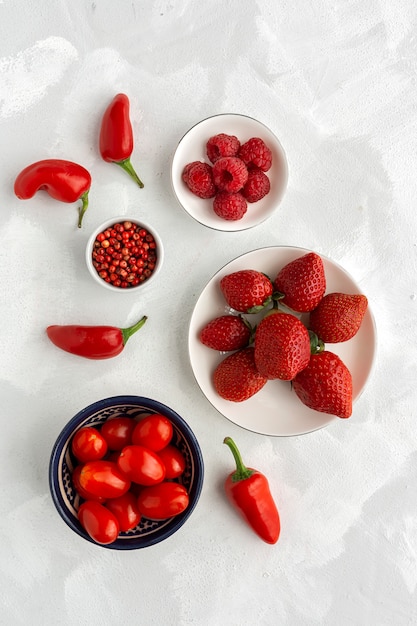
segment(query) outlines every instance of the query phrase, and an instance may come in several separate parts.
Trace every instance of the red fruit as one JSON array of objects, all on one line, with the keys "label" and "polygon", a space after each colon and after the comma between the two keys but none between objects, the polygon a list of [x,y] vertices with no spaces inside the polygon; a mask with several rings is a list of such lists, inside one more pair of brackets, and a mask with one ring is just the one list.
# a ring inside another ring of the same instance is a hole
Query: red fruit
[{"label": "red fruit", "polygon": [[185,470],[186,466],[186,460],[184,456],[180,450],[174,446],[169,443],[167,446],[158,452],[158,455],[162,461],[165,467],[166,471],[165,475],[165,479],[173,479],[177,478],[183,474]]},{"label": "red fruit", "polygon": [[234,157],[220,157],[214,164],[212,169],[213,173],[213,178],[215,186],[221,191],[225,191],[231,193],[235,193],[241,190],[248,178],[248,171],[246,165],[240,158]]},{"label": "red fruit", "polygon": [[186,165],[182,174],[182,179],[188,187],[191,192],[201,198],[206,199],[214,197],[216,190],[213,180],[213,176],[212,167],[206,163],[197,161]]},{"label": "red fruit", "polygon": [[313,310],[318,304],[324,295],[326,287],[326,281],[323,264],[322,260],[318,254],[312,252],[304,255],[285,265],[278,274],[273,284],[275,290],[284,294],[282,302],[292,309],[298,312],[307,312]]},{"label": "red fruit", "polygon": [[254,313],[259,311],[269,304],[272,298],[273,288],[271,280],[264,274],[256,270],[241,270],[227,275],[222,278],[220,282],[220,288],[229,306],[237,311],[247,313]]},{"label": "red fruit", "polygon": [[244,198],[250,203],[257,202],[268,194],[270,190],[270,181],[267,175],[260,169],[251,169],[248,174],[248,179],[241,192]]},{"label": "red fruit", "polygon": [[182,179],[188,186],[189,171],[190,173],[191,168],[202,163],[201,161],[195,161],[188,163],[184,168],[182,174]]},{"label": "red fruit", "polygon": [[255,365],[254,352],[254,348],[249,347],[232,353],[219,363],[214,372],[213,377],[213,384],[218,394],[225,400],[236,402],[241,402],[248,399],[263,388],[267,381],[266,377],[259,373]]},{"label": "red fruit", "polygon": [[200,342],[212,349],[220,351],[231,351],[240,349],[248,346],[251,338],[252,330],[251,326],[245,319],[240,316],[230,315],[224,315],[213,319],[204,326],[200,332],[199,336]]},{"label": "red fruit", "polygon": [[213,203],[213,209],[216,214],[223,219],[231,221],[236,221],[241,219],[245,214],[247,210],[247,200],[239,193],[230,193],[223,191],[216,193]]},{"label": "red fruit", "polygon": [[269,170],[272,164],[272,152],[262,139],[255,137],[248,140],[248,141],[241,145],[238,155],[244,162],[249,169],[256,167],[265,172]]},{"label": "red fruit", "polygon": [[368,305],[366,295],[358,294],[353,295],[335,292],[325,295],[316,308],[310,314],[310,329],[314,331],[323,342],[328,343],[335,343],[347,341],[353,337],[358,331],[360,327]]},{"label": "red fruit", "polygon": [[113,542],[117,539],[120,530],[118,521],[114,514],[104,506],[98,502],[92,501],[86,501],[79,507],[78,514],[78,518],[81,525],[90,537],[98,544],[107,545]]},{"label": "red fruit", "polygon": [[111,499],[106,502],[106,508],[110,510],[116,518],[119,524],[119,530],[125,532],[137,526],[141,520],[141,516],[137,506],[137,497],[130,491],[117,498]]},{"label": "red fruit", "polygon": [[318,354],[311,355],[309,365],[293,379],[292,386],[297,396],[305,405],[314,410],[334,415],[344,419],[352,415],[352,379],[350,371],[340,358],[332,352],[324,351]]},{"label": "red fruit", "polygon": [[140,445],[127,445],[121,452],[117,461],[117,465],[120,471],[130,480],[141,485],[146,486],[157,484],[163,480],[165,476],[165,468],[157,453],[150,449]]},{"label": "red fruit", "polygon": [[236,156],[237,153],[240,147],[240,142],[236,136],[220,133],[210,138],[206,145],[206,150],[209,160],[213,163],[222,157]]},{"label": "red fruit", "polygon": [[310,337],[307,329],[301,321],[291,314],[274,311],[263,318],[257,328],[255,335],[255,363],[259,372],[268,379],[292,380],[296,375],[308,365],[310,358]]},{"label": "red fruit", "polygon": [[71,449],[76,459],[82,463],[89,461],[98,460],[102,458],[106,455],[108,447],[105,439],[102,435],[96,428],[90,426],[86,426],[79,429],[74,436],[71,443]]}]

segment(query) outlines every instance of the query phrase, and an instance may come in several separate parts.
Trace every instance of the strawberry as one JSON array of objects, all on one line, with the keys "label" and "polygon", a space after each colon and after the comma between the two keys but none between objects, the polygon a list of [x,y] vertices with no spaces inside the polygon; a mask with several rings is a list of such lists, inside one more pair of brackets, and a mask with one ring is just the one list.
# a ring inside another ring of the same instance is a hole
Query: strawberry
[{"label": "strawberry", "polygon": [[267,314],[258,325],[255,334],[255,363],[259,372],[269,379],[291,380],[308,365],[310,358],[310,338],[308,330],[301,321],[291,314],[273,310]]},{"label": "strawberry", "polygon": [[296,376],[292,382],[292,386],[297,396],[305,405],[314,410],[334,415],[343,418],[348,418],[352,413],[352,379],[350,371],[340,358],[335,354],[326,350],[318,354],[311,355],[310,361],[307,367]]},{"label": "strawberry", "polygon": [[304,255],[285,265],[278,273],[273,284],[275,290],[285,295],[281,301],[294,311],[301,312],[306,312],[310,311],[316,307],[324,295],[326,287],[326,282],[323,263],[321,257],[317,254],[313,252]]},{"label": "strawberry", "polygon": [[336,292],[325,295],[316,308],[310,314],[310,322],[309,327],[317,334],[320,339],[326,343],[335,343],[347,341],[353,337],[358,331],[360,327],[367,308],[368,302],[366,296],[361,294],[352,295]]},{"label": "strawberry", "polygon": [[213,377],[213,385],[219,395],[226,400],[236,402],[241,402],[247,400],[263,388],[267,381],[266,377],[262,376],[257,370],[255,364],[253,347],[247,347],[227,356],[224,360],[219,363],[214,372]]},{"label": "strawberry", "polygon": [[231,351],[240,349],[249,345],[252,334],[252,326],[242,316],[228,315],[224,315],[213,319],[206,324],[201,330],[199,334],[199,338],[201,342],[208,347],[220,351]]},{"label": "strawberry", "polygon": [[248,269],[235,272],[227,275],[222,278],[220,282],[220,288],[226,300],[230,307],[237,311],[247,313],[255,313],[261,310],[271,302],[273,287],[271,280],[264,274],[256,270],[252,270]]}]

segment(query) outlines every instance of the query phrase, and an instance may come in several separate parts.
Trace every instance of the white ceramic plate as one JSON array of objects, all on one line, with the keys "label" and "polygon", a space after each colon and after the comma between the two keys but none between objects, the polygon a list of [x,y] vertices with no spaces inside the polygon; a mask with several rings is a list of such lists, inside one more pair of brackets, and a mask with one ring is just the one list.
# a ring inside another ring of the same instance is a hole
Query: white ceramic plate
[{"label": "white ceramic plate", "polygon": [[[204,120],[192,127],[181,139],[173,156],[171,172],[171,179],[174,192],[180,204],[189,215],[205,226],[224,231],[239,231],[251,228],[266,220],[275,210],[278,206],[286,189],[288,177],[288,169],[286,156],[281,144],[275,135],[262,123],[252,118],[237,114],[220,114]],[[273,153],[273,161],[270,170],[266,173],[270,180],[271,186],[269,194],[256,203],[248,203],[248,210],[241,220],[234,221],[224,220],[215,214],[212,207],[213,199],[201,199],[190,192],[181,177],[184,168],[187,163],[198,160],[209,163],[206,153],[206,144],[209,138],[220,133],[235,135],[242,144],[252,137],[259,137],[266,143]]]},{"label": "white ceramic plate", "polygon": [[[202,291],[195,306],[190,322],[188,344],[191,364],[196,380],[205,396],[218,411],[232,422],[244,428],[257,433],[274,436],[287,436],[304,434],[322,428],[338,417],[308,409],[298,398],[292,390],[289,382],[274,380],[268,381],[262,390],[246,401],[238,403],[223,400],[216,392],[212,384],[212,374],[216,366],[228,354],[215,351],[203,345],[198,338],[198,333],[207,322],[218,316],[232,312],[228,306],[220,290],[219,284],[222,277],[233,272],[245,269],[255,269],[269,275],[273,280],[280,269],[289,262],[311,251],[296,247],[268,247],[249,252],[233,260],[217,272]],[[326,344],[327,348],[340,356],[351,372],[353,380],[353,401],[357,400],[363,390],[372,370],[376,348],[376,331],[373,317],[369,305],[358,333],[349,341],[337,344]],[[321,255],[324,265],[327,285],[326,292],[362,293],[360,289],[349,274],[333,261]],[[249,315],[248,320],[256,321],[260,316]]]}]

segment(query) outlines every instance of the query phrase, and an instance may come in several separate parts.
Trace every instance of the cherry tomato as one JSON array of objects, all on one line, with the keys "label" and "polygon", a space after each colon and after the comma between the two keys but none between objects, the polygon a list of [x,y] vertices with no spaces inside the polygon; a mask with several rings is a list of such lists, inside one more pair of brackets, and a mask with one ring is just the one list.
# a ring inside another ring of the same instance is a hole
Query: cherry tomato
[{"label": "cherry tomato", "polygon": [[172,445],[170,444],[158,452],[158,455],[162,461],[166,469],[165,478],[170,479],[178,478],[185,470],[186,462],[184,457],[180,450]]},{"label": "cherry tomato", "polygon": [[117,465],[122,472],[132,481],[147,486],[156,484],[162,481],[165,476],[165,468],[161,460],[155,452],[143,446],[137,445],[125,446],[121,452],[117,461]]},{"label": "cherry tomato", "polygon": [[81,428],[75,433],[71,444],[71,448],[74,455],[80,463],[102,459],[107,452],[108,447],[106,441],[100,432],[96,428],[87,426]]},{"label": "cherry tomato", "polygon": [[100,431],[107,443],[109,450],[120,450],[131,443],[131,436],[135,426],[136,422],[131,418],[123,416],[115,417],[108,420],[102,425]]},{"label": "cherry tomato", "polygon": [[130,481],[126,475],[121,471],[116,463],[104,460],[98,460],[89,462],[83,465],[80,472],[79,483],[86,493],[95,496],[99,496],[105,499],[119,497],[128,491],[130,487]]},{"label": "cherry tomato", "polygon": [[80,481],[80,476],[82,465],[77,465],[74,469],[71,476],[74,488],[81,497],[86,500],[95,500],[100,502],[104,502],[105,500],[103,497],[91,495],[81,486]]},{"label": "cherry tomato", "polygon": [[116,540],[119,533],[119,524],[115,515],[103,505],[95,501],[87,501],[82,504],[78,511],[78,518],[81,524],[90,537],[97,543],[105,545],[111,543]]},{"label": "cherry tomato", "polygon": [[189,502],[189,496],[187,490],[183,485],[173,482],[165,482],[165,481],[153,486],[144,488],[139,495],[137,502],[140,513],[147,518],[155,520],[163,520],[182,513],[188,506]]},{"label": "cherry tomato", "polygon": [[144,418],[137,423],[132,434],[132,443],[136,445],[141,445],[157,452],[166,446],[171,441],[173,434],[173,426],[169,419],[160,414],[153,414]]},{"label": "cherry tomato", "polygon": [[106,506],[116,517],[119,523],[120,531],[127,531],[135,527],[139,524],[141,517],[140,513],[137,507],[137,497],[130,491],[118,498],[112,499],[107,501]]}]

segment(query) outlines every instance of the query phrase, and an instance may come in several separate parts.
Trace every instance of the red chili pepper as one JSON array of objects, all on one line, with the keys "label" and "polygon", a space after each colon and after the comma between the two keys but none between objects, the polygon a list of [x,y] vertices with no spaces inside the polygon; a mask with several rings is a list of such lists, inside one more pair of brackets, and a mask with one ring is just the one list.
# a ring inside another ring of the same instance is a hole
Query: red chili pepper
[{"label": "red chili pepper", "polygon": [[133,132],[129,114],[130,105],[128,97],[124,94],[117,94],[105,111],[102,120],[99,141],[99,147],[102,158],[106,161],[115,163],[122,167],[142,189],[144,186],[133,167],[130,160],[134,148]]},{"label": "red chili pepper", "polygon": [[280,520],[278,510],[271,494],[267,478],[261,473],[255,469],[246,467],[243,463],[237,446],[230,437],[225,437],[224,442],[231,449],[236,463],[237,469],[228,476],[225,482],[225,491],[229,500],[261,539],[270,544],[275,544],[278,540],[280,533]]},{"label": "red chili pepper", "polygon": [[78,164],[70,161],[58,159],[46,159],[34,163],[23,169],[17,177],[14,184],[14,189],[16,196],[20,199],[28,199],[33,197],[38,190],[45,190],[53,198],[60,201],[68,203],[76,202],[78,200],[82,200],[82,205],[79,209],[78,227],[81,228],[83,217],[88,207],[88,195],[91,185],[91,177],[89,172],[85,168]]},{"label": "red chili pepper", "polygon": [[111,358],[116,356],[121,353],[129,338],[138,330],[143,326],[147,319],[147,316],[143,316],[137,323],[130,327],[126,328],[121,328],[110,326],[51,325],[46,330],[48,336],[52,343],[59,348],[72,354],[95,360]]}]

